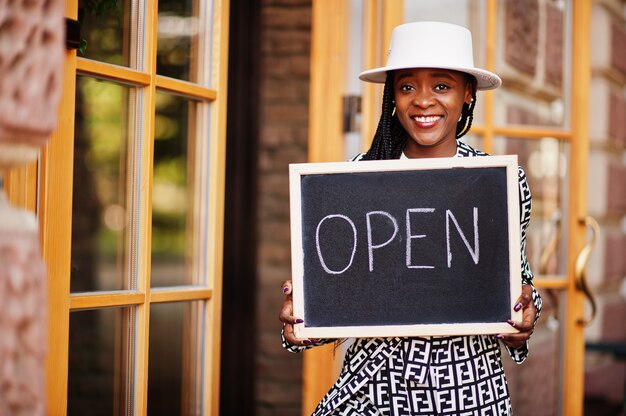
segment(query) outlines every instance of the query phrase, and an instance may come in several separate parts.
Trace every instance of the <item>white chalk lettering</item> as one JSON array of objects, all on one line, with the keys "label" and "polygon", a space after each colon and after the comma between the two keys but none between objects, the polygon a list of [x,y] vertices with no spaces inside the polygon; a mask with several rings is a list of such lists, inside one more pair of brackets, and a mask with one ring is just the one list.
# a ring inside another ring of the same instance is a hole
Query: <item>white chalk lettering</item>
[{"label": "white chalk lettering", "polygon": [[410,214],[415,212],[418,213],[431,213],[436,210],[433,208],[412,208],[406,210],[406,264],[407,268],[424,269],[431,269],[435,266],[421,265],[411,265],[411,243],[413,239],[417,239],[426,237],[426,234],[420,234],[412,235],[411,232]]},{"label": "white chalk lettering", "polygon": [[[387,245],[394,239],[397,234],[399,228],[396,219],[392,215],[387,212],[383,211],[373,211],[366,214],[367,231],[368,243],[369,267],[369,272],[373,271],[373,250],[383,247]],[[372,240],[372,232],[371,221],[370,217],[373,215],[380,215],[385,216],[390,219],[394,227],[394,231],[392,236],[386,241],[380,244],[373,245]]]},{"label": "white chalk lettering", "polygon": [[[341,274],[351,267],[353,262],[356,250],[357,242],[357,232],[356,227],[352,220],[346,216],[338,214],[330,215],[323,218],[318,224],[316,231],[316,247],[318,256],[321,264],[323,268],[327,273],[332,274]],[[353,244],[352,251],[349,263],[344,269],[338,271],[332,270],[327,266],[325,262],[321,251],[319,235],[320,233],[320,228],[323,222],[332,218],[340,218],[346,220],[350,225],[352,229],[353,233]]]},{"label": "white chalk lettering", "polygon": [[450,245],[450,218],[454,223],[456,228],[471,256],[475,264],[478,264],[479,260],[479,243],[478,220],[478,208],[474,206],[473,211],[474,239],[474,248],[471,247],[465,235],[461,229],[456,219],[450,210],[446,210],[446,230],[447,252],[447,260],[448,268],[451,268],[452,255]]}]

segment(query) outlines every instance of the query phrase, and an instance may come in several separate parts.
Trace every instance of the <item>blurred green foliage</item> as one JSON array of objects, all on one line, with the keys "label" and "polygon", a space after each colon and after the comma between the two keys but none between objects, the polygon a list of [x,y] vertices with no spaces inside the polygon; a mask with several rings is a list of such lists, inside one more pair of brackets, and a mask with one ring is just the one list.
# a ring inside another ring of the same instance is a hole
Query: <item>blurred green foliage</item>
[{"label": "blurred green foliage", "polygon": [[[117,0],[81,0],[79,3],[78,16],[78,20],[81,26],[81,34],[87,34],[87,37],[81,37],[78,53],[82,56],[86,56],[88,45],[95,45],[89,47],[92,49],[102,49],[110,51],[115,50],[119,48],[117,34],[123,26],[123,10]],[[98,31],[91,30],[95,21],[105,30]]]},{"label": "blurred green foliage", "polygon": [[[87,77],[79,77],[77,92],[83,98],[77,101],[76,115],[82,125],[88,148],[84,155],[89,174],[93,175],[93,181],[103,217],[107,215],[107,208],[118,204],[128,211],[126,200],[130,164],[127,158],[132,155],[133,147],[130,143],[132,132],[138,131],[127,125],[136,106],[132,98],[140,94],[131,87]],[[188,183],[188,119],[190,102],[178,96],[158,92],[156,99],[153,170],[152,255],[158,258],[184,257],[188,216],[193,215],[189,203],[193,184]],[[84,52],[86,58],[119,65],[129,65],[128,48],[124,46],[124,39],[129,39],[130,21],[128,15],[129,5],[123,0],[79,0],[79,7],[82,35],[89,46]],[[97,224],[97,249],[104,257],[117,256],[121,245],[125,243],[124,232],[109,227],[104,218],[93,218]],[[175,76],[188,72],[189,60],[186,52],[183,60],[169,59],[159,59],[158,72]],[[158,39],[159,54],[166,54],[189,49],[188,37],[183,36],[176,38]],[[159,1],[159,7],[168,15],[184,16],[189,6],[186,1]],[[127,224],[130,213],[126,212],[124,220]],[[149,174],[143,166],[143,175]]]}]

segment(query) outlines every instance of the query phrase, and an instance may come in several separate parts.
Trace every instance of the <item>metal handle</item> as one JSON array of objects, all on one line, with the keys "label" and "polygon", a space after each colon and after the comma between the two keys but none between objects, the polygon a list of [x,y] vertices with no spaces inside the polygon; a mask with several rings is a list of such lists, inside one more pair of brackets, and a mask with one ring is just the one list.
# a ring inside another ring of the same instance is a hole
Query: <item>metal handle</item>
[{"label": "metal handle", "polygon": [[587,216],[584,221],[585,225],[591,228],[592,232],[591,240],[582,248],[576,259],[574,273],[576,288],[584,293],[591,306],[591,315],[588,319],[582,318],[578,319],[578,323],[585,326],[589,324],[596,316],[597,307],[594,295],[588,284],[586,277],[586,268],[589,257],[596,242],[599,231],[599,226],[596,220],[590,216]]}]

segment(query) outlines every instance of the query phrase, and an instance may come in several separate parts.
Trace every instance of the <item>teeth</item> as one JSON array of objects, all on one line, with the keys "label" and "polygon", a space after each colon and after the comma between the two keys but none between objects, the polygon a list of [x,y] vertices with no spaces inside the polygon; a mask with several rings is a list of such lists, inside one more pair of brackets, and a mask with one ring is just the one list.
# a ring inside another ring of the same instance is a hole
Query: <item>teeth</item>
[{"label": "teeth", "polygon": [[431,123],[436,121],[440,119],[440,116],[415,116],[414,118],[417,122],[426,123]]}]

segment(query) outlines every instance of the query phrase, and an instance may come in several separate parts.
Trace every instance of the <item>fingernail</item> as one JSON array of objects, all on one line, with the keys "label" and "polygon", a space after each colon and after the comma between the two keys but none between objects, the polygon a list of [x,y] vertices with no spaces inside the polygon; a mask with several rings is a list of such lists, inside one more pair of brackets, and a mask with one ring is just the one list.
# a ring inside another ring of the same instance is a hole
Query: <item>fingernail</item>
[{"label": "fingernail", "polygon": [[507,323],[514,327],[515,327],[515,322],[511,320],[507,320]]},{"label": "fingernail", "polygon": [[284,293],[286,293],[290,290],[289,289],[288,287],[284,287],[283,290]]},{"label": "fingernail", "polygon": [[307,339],[308,340],[304,340],[303,343],[307,345],[309,345],[313,342],[311,341]]},{"label": "fingernail", "polygon": [[514,306],[514,310],[517,312],[518,311],[522,308],[522,303],[520,303],[522,302],[518,303]]},{"label": "fingernail", "polygon": [[496,339],[503,339],[503,336],[498,334],[498,335],[495,336]]},{"label": "fingernail", "polygon": [[296,323],[298,323],[299,324],[304,322],[302,319],[298,318],[297,320],[296,318]]}]

